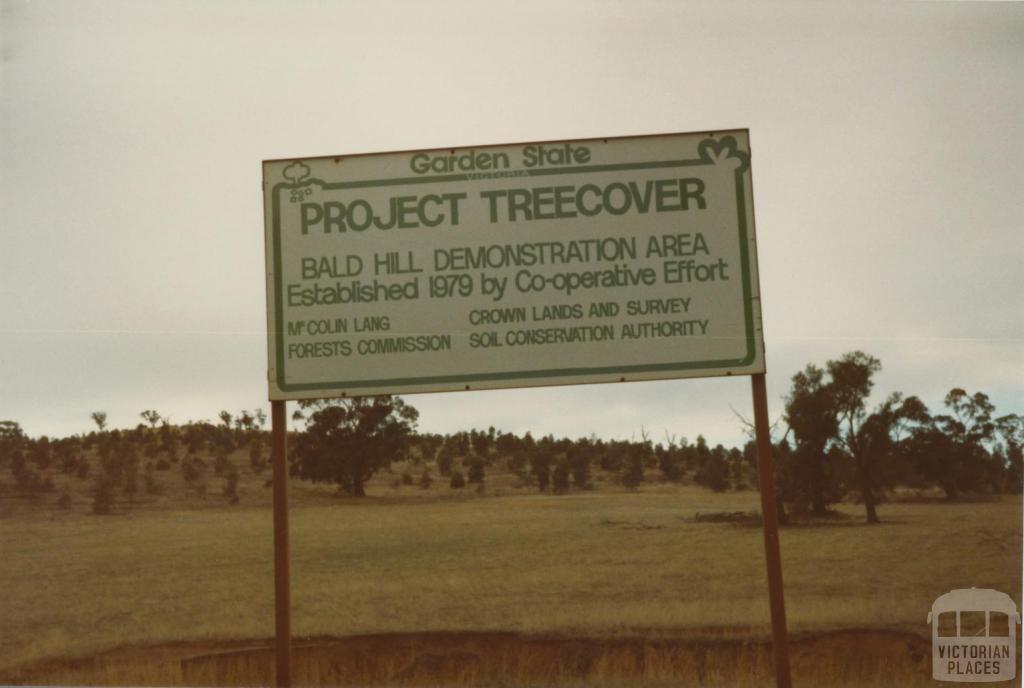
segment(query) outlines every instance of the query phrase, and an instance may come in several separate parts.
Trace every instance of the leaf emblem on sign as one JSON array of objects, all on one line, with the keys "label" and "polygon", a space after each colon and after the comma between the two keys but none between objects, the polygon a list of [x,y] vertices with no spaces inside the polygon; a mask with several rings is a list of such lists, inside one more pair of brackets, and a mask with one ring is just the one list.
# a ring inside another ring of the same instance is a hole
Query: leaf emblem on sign
[{"label": "leaf emblem on sign", "polygon": [[736,139],[730,135],[717,140],[709,138],[702,140],[698,146],[698,152],[702,160],[711,164],[721,164],[730,159],[735,159],[738,170],[742,172],[748,168],[750,160],[749,153],[738,149]]},{"label": "leaf emblem on sign", "polygon": [[286,167],[283,172],[283,176],[295,184],[299,183],[310,174],[311,170],[308,166],[301,162],[296,161]]}]

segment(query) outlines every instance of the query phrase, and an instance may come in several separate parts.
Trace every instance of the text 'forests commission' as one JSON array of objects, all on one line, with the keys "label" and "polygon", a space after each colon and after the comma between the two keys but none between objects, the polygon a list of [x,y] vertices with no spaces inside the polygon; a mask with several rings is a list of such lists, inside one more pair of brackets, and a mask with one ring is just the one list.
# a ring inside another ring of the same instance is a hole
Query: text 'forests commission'
[{"label": "text 'forests commission'", "polygon": [[272,161],[264,162],[270,399],[290,399],[764,373],[764,363],[747,131],[732,131]]}]

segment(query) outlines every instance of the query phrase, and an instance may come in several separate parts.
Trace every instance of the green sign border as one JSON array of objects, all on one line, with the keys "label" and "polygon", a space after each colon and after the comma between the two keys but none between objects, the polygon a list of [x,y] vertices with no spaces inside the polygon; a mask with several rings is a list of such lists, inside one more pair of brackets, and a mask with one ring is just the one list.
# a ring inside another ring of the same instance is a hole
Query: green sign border
[{"label": "green sign border", "polygon": [[[683,371],[697,369],[744,367],[754,362],[756,354],[751,277],[744,176],[749,167],[749,153],[738,149],[733,136],[726,136],[719,139],[708,138],[701,141],[698,147],[700,158],[694,159],[551,168],[539,170],[526,170],[525,176],[540,176],[628,170],[716,165],[723,153],[740,161],[733,175],[735,180],[742,275],[747,352],[743,358],[722,360],[579,368],[567,368],[453,375],[289,384],[285,382],[283,283],[280,216],[280,193],[316,184],[327,190],[349,189],[443,182],[476,181],[471,174],[460,174],[330,183],[315,178],[304,179],[296,183],[279,182],[272,189],[272,232],[275,304],[276,383],[281,392],[322,391],[337,391],[343,393],[345,388],[384,387],[396,388],[444,384],[465,384],[477,382],[601,375]],[[392,393],[402,393],[401,388]]]}]

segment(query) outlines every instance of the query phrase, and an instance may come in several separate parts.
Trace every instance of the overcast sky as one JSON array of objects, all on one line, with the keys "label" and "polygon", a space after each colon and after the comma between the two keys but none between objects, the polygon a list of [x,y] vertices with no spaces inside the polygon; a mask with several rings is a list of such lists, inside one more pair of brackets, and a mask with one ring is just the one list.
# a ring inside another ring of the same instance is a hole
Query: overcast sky
[{"label": "overcast sky", "polygon": [[[0,419],[17,420],[30,435],[85,432],[91,411],[105,410],[113,426],[134,426],[142,409],[154,408],[179,423],[267,405],[261,159],[525,141],[750,128],[771,413],[778,416],[793,373],[859,348],[881,358],[875,401],[896,390],[919,395],[935,411],[952,386],[988,393],[1001,413],[1024,412],[1024,135],[1024,4],[926,3],[438,2],[142,2],[2,0],[0,84]],[[738,443],[742,429],[731,409],[750,415],[750,379],[735,378],[412,396],[424,430],[443,432],[479,427],[573,436],[704,435],[712,442]]]}]

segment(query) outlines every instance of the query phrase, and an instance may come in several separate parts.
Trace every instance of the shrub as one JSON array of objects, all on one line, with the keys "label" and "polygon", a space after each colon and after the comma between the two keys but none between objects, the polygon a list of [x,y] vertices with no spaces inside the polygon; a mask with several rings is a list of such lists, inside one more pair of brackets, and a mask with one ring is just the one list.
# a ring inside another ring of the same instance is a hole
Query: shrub
[{"label": "shrub", "polygon": [[114,485],[107,477],[102,475],[96,479],[92,509],[93,513],[99,515],[108,515],[114,512]]},{"label": "shrub", "polygon": [[588,489],[591,477],[590,472],[590,458],[586,450],[582,449],[575,449],[569,452],[567,459],[572,477],[573,484],[579,489]]},{"label": "shrub", "polygon": [[215,455],[214,466],[214,474],[219,477],[226,476],[234,467],[228,457],[228,452],[224,449],[219,449]]},{"label": "shrub", "polygon": [[156,479],[156,477],[152,471],[146,471],[144,478],[145,490],[148,495],[159,495],[163,493],[163,489],[159,482]]},{"label": "shrub", "polygon": [[461,471],[454,471],[451,476],[450,485],[451,488],[458,489],[464,488],[466,485],[466,481]]},{"label": "shrub", "polygon": [[471,483],[483,483],[485,476],[485,464],[482,458],[477,457],[470,462],[468,472],[468,481]]},{"label": "shrub", "polygon": [[238,469],[232,464],[225,470],[225,483],[222,489],[222,495],[232,504],[236,504],[241,500],[238,493],[239,475]]},{"label": "shrub", "polygon": [[263,445],[261,438],[255,436],[250,443],[249,452],[250,465],[254,473],[259,473],[264,468]]},{"label": "shrub", "polygon": [[429,469],[424,469],[423,473],[422,473],[418,484],[421,489],[429,489],[432,485],[433,479],[430,473]]},{"label": "shrub", "polygon": [[629,488],[635,489],[643,482],[644,478],[643,456],[638,451],[631,451],[627,460],[622,475],[622,484]]},{"label": "shrub", "polygon": [[724,458],[717,455],[712,455],[698,470],[694,477],[695,481],[701,485],[709,488],[716,492],[722,492],[728,490],[730,486],[729,477],[729,467]]}]

